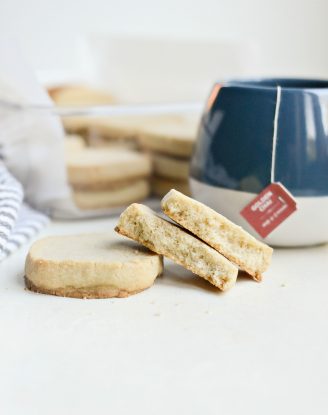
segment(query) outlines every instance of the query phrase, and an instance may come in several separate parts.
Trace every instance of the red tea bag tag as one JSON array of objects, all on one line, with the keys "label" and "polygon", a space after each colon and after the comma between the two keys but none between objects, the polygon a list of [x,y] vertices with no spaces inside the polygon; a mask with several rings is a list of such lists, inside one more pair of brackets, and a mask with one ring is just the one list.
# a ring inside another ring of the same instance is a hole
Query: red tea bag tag
[{"label": "red tea bag tag", "polygon": [[269,185],[244,208],[240,213],[246,220],[262,238],[266,237],[294,212],[297,210],[297,205],[296,201],[286,188],[280,182],[276,182]]}]

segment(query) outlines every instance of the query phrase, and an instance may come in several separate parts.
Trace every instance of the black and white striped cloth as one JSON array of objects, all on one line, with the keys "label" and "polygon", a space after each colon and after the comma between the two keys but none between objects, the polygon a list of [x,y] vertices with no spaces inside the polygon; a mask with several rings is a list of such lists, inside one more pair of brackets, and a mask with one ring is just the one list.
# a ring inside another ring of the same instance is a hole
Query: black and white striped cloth
[{"label": "black and white striped cloth", "polygon": [[23,203],[24,197],[24,192],[21,185],[8,171],[4,165],[0,162],[0,261],[12,253],[25,243],[42,229],[48,221],[48,217],[32,209]]}]

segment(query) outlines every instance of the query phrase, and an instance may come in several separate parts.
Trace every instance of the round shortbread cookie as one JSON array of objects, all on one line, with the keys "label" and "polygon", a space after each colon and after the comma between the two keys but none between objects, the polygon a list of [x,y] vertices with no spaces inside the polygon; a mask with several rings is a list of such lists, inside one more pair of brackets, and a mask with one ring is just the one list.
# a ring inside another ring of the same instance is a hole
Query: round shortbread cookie
[{"label": "round shortbread cookie", "polygon": [[176,116],[161,122],[154,122],[147,125],[139,131],[139,141],[141,146],[146,149],[159,152],[165,154],[181,157],[191,157],[193,147],[197,134],[198,122],[199,122],[198,118],[182,117],[178,117]]},{"label": "round shortbread cookie", "polygon": [[77,207],[84,210],[93,209],[103,209],[107,208],[127,205],[136,201],[140,201],[146,198],[150,193],[150,184],[148,180],[142,179],[129,183],[131,184],[125,184],[119,187],[116,186],[110,189],[98,190],[73,190],[73,199]]},{"label": "round shortbread cookie", "polygon": [[26,285],[30,290],[42,293],[68,297],[87,298],[125,297],[139,292],[151,286],[156,278],[163,270],[162,257],[135,243],[123,242],[111,234],[91,234],[89,235],[63,236],[54,236],[42,239],[33,244],[26,259],[25,274]]},{"label": "round shortbread cookie", "polygon": [[152,154],[154,174],[160,177],[167,178],[175,180],[188,180],[189,174],[189,167],[190,163],[188,159],[182,159],[154,153]]},{"label": "round shortbread cookie", "polygon": [[162,197],[172,189],[176,189],[186,195],[190,195],[191,194],[190,190],[189,181],[187,180],[172,180],[165,178],[155,176],[152,178],[151,185],[152,183],[151,189],[153,194],[157,196]]},{"label": "round shortbread cookie", "polygon": [[152,166],[150,156],[145,154],[130,150],[121,148],[88,148],[70,155],[67,159],[67,166],[69,182],[73,186],[95,186],[99,185],[99,189],[105,184],[130,179],[134,180],[142,177],[146,177],[150,175]]}]

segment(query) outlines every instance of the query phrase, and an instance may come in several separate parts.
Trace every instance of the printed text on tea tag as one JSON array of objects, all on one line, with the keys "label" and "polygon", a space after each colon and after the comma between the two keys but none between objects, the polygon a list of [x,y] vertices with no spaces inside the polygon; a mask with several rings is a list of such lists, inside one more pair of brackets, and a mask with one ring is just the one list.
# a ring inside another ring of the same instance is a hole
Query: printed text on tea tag
[{"label": "printed text on tea tag", "polygon": [[265,238],[294,212],[297,210],[297,204],[294,198],[282,184],[278,182],[272,183],[268,186],[247,205],[240,213],[261,237]]}]

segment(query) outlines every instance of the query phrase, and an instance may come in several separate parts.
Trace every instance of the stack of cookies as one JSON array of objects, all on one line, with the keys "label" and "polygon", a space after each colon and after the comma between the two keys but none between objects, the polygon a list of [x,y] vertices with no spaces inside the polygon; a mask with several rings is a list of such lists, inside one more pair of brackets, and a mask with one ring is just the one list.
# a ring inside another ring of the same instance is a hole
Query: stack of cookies
[{"label": "stack of cookies", "polygon": [[81,209],[103,209],[126,205],[133,202],[142,200],[148,196],[150,192],[150,186],[149,179],[151,172],[151,161],[149,156],[135,151],[121,148],[86,148],[66,153],[66,160],[69,182],[73,190],[73,197],[77,206]]},{"label": "stack of cookies", "polygon": [[272,248],[257,240],[247,232],[207,206],[175,190],[171,190],[163,199],[161,204],[163,212],[177,224],[164,219],[147,207],[136,203],[128,207],[121,215],[115,231],[142,244],[154,252],[165,256],[208,281],[215,286],[224,291],[232,287],[235,283],[239,268],[247,273],[254,279],[258,281],[262,280],[262,274],[269,266],[272,254]]},{"label": "stack of cookies", "polygon": [[[163,197],[170,189],[174,188],[188,195],[190,194],[189,181],[189,166],[194,143],[196,138],[199,121],[199,116],[177,115],[166,115],[146,116],[134,115],[136,116],[96,117],[66,117],[62,120],[69,135],[78,134],[84,139],[83,145],[90,147],[130,150],[141,150],[150,154],[152,162],[151,192],[154,196]],[[49,92],[55,103],[60,106],[78,106],[115,104],[113,97],[106,93],[89,87],[76,85],[53,88]],[[90,208],[95,205],[108,206],[112,203],[109,199],[108,190],[119,192],[116,186],[118,179],[112,180],[106,179],[106,189],[97,184],[85,184],[75,183],[75,178],[71,179],[71,161],[68,157],[70,182],[73,186],[76,203],[81,207]],[[146,193],[145,184],[139,182],[139,186],[134,187],[129,201],[134,201],[133,196]],[[79,144],[75,137],[66,144],[78,151]],[[87,191],[92,191],[92,198],[96,197],[96,189],[98,193],[97,202],[92,203]],[[120,190],[118,200],[127,199],[125,190],[123,197]],[[102,163],[109,152],[104,152],[102,158]],[[92,166],[96,167],[95,162],[96,158],[92,158]],[[89,158],[88,154],[84,152],[83,157]],[[107,193],[105,198],[103,193],[105,189]],[[94,154],[101,154],[103,150],[99,152]],[[85,197],[91,202],[86,202]],[[76,155],[77,158],[83,155]]]},{"label": "stack of cookies", "polygon": [[147,150],[151,153],[153,161],[153,167],[152,190],[153,194],[161,197],[171,189],[174,188],[186,194],[190,194],[189,183],[189,165],[193,147],[197,133],[198,121],[198,117],[174,116],[161,121],[155,120],[146,124],[139,132],[138,137],[141,147]]},{"label": "stack of cookies", "polygon": [[[66,131],[70,134],[79,134],[89,147],[116,147],[134,150],[144,150],[151,154],[153,169],[151,181],[151,190],[153,195],[161,197],[173,187],[186,194],[190,194],[189,183],[189,165],[193,147],[196,137],[199,120],[199,116],[177,115],[136,115],[134,116],[117,116],[113,117],[99,116],[83,116],[65,117],[63,121]],[[77,86],[63,86],[49,90],[50,95],[58,106],[80,106],[113,104],[118,103],[108,93],[88,87],[75,85]]]}]

